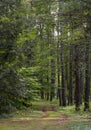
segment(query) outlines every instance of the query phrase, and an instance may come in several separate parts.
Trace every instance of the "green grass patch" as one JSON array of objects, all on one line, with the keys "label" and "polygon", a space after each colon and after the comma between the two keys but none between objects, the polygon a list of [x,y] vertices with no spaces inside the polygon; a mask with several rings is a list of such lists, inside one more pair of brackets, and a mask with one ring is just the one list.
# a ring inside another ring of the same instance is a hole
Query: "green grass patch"
[{"label": "green grass patch", "polygon": [[48,118],[60,118],[60,113],[59,112],[51,111],[46,112],[48,113]]},{"label": "green grass patch", "polygon": [[2,126],[0,126],[0,130],[63,130],[63,123],[61,124],[62,123],[58,124],[57,123],[59,122],[55,121],[52,121],[47,120],[43,121],[33,121],[26,123],[22,122],[20,123],[16,123],[12,124],[11,122],[11,124],[7,124]]},{"label": "green grass patch", "polygon": [[71,117],[75,118],[73,117],[78,118],[90,118],[91,116],[91,112],[89,111],[84,111],[83,108],[83,104],[80,109],[80,111],[75,111],[75,106],[59,107],[58,111],[63,115],[67,117],[70,117],[73,118]]},{"label": "green grass patch", "polygon": [[[58,119],[58,118],[60,119],[63,114],[64,116],[72,119],[73,120],[78,120],[80,121],[84,119],[91,119],[91,111],[84,112],[83,109],[83,105],[81,106],[81,110],[79,111],[75,111],[75,106],[59,107],[58,105],[58,101],[54,100],[53,102],[48,101],[44,101],[42,100],[40,101],[34,101],[32,104],[32,108],[29,108],[17,111],[16,112],[11,114],[8,118],[4,119],[1,119],[0,122],[0,130],[61,130],[61,129],[63,130],[61,126],[55,122],[51,120],[50,121],[48,120],[52,118],[54,119]],[[51,105],[52,107],[52,105],[56,106],[56,111],[50,111],[48,110],[45,112],[42,111],[42,106],[46,106],[50,108]],[[14,121],[17,120],[17,123],[12,123],[10,122]],[[32,121],[28,121],[27,123],[27,120],[29,120],[32,119]],[[25,121],[23,124],[24,119]],[[9,121],[9,125],[8,123]],[[21,122],[18,122],[19,121]]]},{"label": "green grass patch", "polygon": [[39,117],[43,115],[43,112],[41,111],[32,111],[28,109],[20,111],[17,111],[14,116],[14,117],[19,118],[23,117],[24,118],[28,117],[31,118],[35,117]]},{"label": "green grass patch", "polygon": [[45,105],[48,106],[53,105],[57,107],[58,108],[59,107],[58,104],[58,100],[53,100],[52,102],[44,100],[40,100],[32,102],[32,109],[35,110],[39,110],[39,111],[43,108],[41,107]]}]

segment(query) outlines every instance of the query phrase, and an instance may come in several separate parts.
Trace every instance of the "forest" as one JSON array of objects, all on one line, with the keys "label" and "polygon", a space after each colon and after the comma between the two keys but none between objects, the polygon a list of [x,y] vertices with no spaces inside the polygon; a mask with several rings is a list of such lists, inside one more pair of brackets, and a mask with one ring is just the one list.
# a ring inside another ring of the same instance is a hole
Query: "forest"
[{"label": "forest", "polygon": [[[49,108],[46,106],[42,106],[42,111],[47,111],[46,109],[55,111],[56,107],[61,110],[61,108],[67,111],[68,107],[73,107],[72,110],[79,114],[80,111],[88,113],[91,111],[90,103],[91,105],[91,95],[90,91],[91,85],[91,0],[0,0],[0,117],[3,117],[3,115],[8,115],[16,111],[20,111],[24,109],[30,109],[34,110],[34,102],[36,106],[38,102],[45,103],[42,105],[51,104],[55,104]],[[83,130],[89,130],[88,128]],[[77,128],[73,130],[78,130]]]}]

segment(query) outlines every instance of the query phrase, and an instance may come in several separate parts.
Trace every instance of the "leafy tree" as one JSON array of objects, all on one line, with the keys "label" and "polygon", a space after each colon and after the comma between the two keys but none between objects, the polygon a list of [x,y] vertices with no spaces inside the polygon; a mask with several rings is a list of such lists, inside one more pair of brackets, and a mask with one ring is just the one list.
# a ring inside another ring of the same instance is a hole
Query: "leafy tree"
[{"label": "leafy tree", "polygon": [[[6,0],[4,1],[0,1],[0,8],[1,6],[0,15],[0,23],[1,21],[0,28],[0,73],[0,86],[1,84],[0,90],[1,94],[0,95],[0,113],[5,112],[11,111],[12,108],[16,106],[16,102],[18,101],[18,98],[22,98],[23,96],[23,85],[20,81],[20,80],[19,76],[16,71],[17,67],[17,50],[16,52],[17,44],[17,38],[22,29],[21,25],[22,25],[22,8],[21,1],[16,0],[10,1]],[[20,12],[21,10],[21,13],[18,12]]]}]

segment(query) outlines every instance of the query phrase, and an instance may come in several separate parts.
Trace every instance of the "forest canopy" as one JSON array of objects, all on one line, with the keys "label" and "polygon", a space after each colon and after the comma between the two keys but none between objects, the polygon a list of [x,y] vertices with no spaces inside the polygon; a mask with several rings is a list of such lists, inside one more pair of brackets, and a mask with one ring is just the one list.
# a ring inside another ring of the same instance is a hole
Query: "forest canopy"
[{"label": "forest canopy", "polygon": [[6,113],[11,112],[15,110],[31,106],[31,101],[36,100],[44,99],[52,101],[56,98],[59,102],[59,106],[75,105],[75,109],[78,111],[83,103],[84,105],[84,111],[89,110],[89,105],[91,96],[90,92],[91,84],[91,27],[91,0],[66,0],[62,1],[58,0],[7,0],[2,1],[2,0],[0,2],[0,113]]}]

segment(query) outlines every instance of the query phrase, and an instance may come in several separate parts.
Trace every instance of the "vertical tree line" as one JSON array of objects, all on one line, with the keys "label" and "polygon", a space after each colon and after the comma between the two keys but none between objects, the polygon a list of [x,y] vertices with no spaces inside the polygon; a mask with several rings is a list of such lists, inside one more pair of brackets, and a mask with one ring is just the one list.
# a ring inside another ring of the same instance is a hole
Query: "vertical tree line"
[{"label": "vertical tree line", "polygon": [[39,0],[25,1],[21,0],[21,1],[16,0],[10,1],[6,0],[0,2],[1,11],[0,12],[0,64],[0,82],[1,86],[0,88],[1,92],[0,97],[0,106],[1,104],[0,112],[7,112],[13,109],[19,109],[23,107],[31,106],[31,100],[33,99],[40,98],[44,100],[48,100],[52,101],[56,98],[59,102],[59,106],[75,105],[75,108],[77,111],[80,110],[80,106],[84,103],[84,110],[89,110],[90,106],[89,107],[90,99],[90,87],[91,83],[90,79],[91,69],[91,44],[90,46],[91,38],[91,11],[90,7],[91,3],[90,0],[86,1],[71,0],[59,1],[51,0],[53,1],[45,0]]}]

